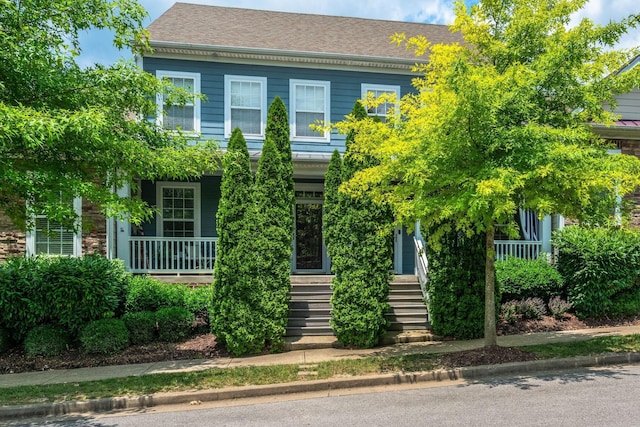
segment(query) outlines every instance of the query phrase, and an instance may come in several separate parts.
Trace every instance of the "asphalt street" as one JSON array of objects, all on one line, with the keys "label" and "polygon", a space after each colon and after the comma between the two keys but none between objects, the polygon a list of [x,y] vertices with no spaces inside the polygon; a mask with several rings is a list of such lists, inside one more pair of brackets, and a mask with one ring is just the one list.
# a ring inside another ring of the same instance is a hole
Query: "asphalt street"
[{"label": "asphalt street", "polygon": [[435,387],[431,385],[370,390],[344,391],[337,395],[302,395],[283,397],[271,397],[262,401],[239,401],[213,405],[203,404],[170,407],[110,415],[24,420],[9,422],[7,426],[124,427],[195,426],[364,426],[416,426],[423,425],[446,426],[610,426],[640,426],[640,365],[627,366],[586,369],[523,377],[507,377],[474,382],[460,381]]}]

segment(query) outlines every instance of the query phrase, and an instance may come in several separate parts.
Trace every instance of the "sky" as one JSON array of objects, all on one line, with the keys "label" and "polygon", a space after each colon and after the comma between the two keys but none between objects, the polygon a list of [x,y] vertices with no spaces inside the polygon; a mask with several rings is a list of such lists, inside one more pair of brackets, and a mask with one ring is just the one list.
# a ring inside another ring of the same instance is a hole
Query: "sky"
[{"label": "sky", "polygon": [[[450,24],[454,21],[453,5],[455,0],[373,0],[359,1],[337,0],[182,0],[189,3],[290,12],[345,16],[353,17],[439,24]],[[109,32],[93,30],[80,35],[82,53],[77,62],[82,66],[89,66],[97,63],[109,65],[120,59],[133,59],[129,51],[119,51],[111,45],[112,36]],[[604,24],[612,20],[618,20],[632,13],[640,13],[640,5],[637,0],[589,0],[585,8],[573,18],[573,22],[577,22],[582,18],[587,17],[598,23]],[[150,14],[145,23],[146,27],[174,4],[176,0],[138,0]],[[625,36],[618,47],[623,48],[640,46],[640,29],[636,29],[634,32]],[[464,0],[468,3],[475,3],[475,0]]]}]

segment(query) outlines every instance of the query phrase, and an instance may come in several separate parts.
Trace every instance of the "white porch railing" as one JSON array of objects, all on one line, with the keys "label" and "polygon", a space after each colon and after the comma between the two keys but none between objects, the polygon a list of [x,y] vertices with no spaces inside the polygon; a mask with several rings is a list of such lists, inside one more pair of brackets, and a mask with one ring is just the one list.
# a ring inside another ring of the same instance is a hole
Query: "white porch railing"
[{"label": "white porch railing", "polygon": [[496,260],[503,260],[508,257],[517,257],[527,259],[537,259],[542,251],[542,241],[508,240],[495,240]]},{"label": "white porch railing", "polygon": [[173,273],[177,274],[188,273],[208,273],[212,274],[216,255],[217,237],[187,238],[144,237],[129,237],[129,257],[128,270],[134,273]]}]

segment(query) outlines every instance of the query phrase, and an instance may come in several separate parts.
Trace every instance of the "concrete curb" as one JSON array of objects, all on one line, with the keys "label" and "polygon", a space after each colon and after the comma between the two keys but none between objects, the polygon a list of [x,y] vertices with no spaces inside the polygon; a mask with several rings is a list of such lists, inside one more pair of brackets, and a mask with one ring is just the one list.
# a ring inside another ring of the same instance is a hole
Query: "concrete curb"
[{"label": "concrete curb", "polygon": [[612,365],[640,363],[640,353],[631,352],[627,353],[609,353],[596,356],[584,356],[562,359],[552,359],[479,366],[411,373],[400,373],[287,383],[270,385],[234,387],[216,390],[204,390],[191,392],[169,393],[132,397],[101,398],[84,401],[8,406],[0,407],[0,420],[88,413],[101,413],[177,404],[184,404],[194,401],[208,402],[246,398],[344,389],[419,383],[437,381],[472,380],[509,375],[518,375],[549,372],[548,371]]}]

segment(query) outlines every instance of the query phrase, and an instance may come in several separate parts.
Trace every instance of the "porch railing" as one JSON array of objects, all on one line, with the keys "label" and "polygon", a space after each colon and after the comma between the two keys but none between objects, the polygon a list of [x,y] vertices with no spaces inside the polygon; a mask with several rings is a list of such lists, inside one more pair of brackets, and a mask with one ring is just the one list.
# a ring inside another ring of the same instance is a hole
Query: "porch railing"
[{"label": "porch railing", "polygon": [[542,241],[505,240],[495,240],[496,260],[503,260],[508,257],[515,257],[527,259],[537,259],[542,251]]},{"label": "porch railing", "polygon": [[134,273],[212,273],[216,256],[217,238],[212,237],[192,238],[141,237],[129,237],[129,249],[130,255],[128,269]]}]

